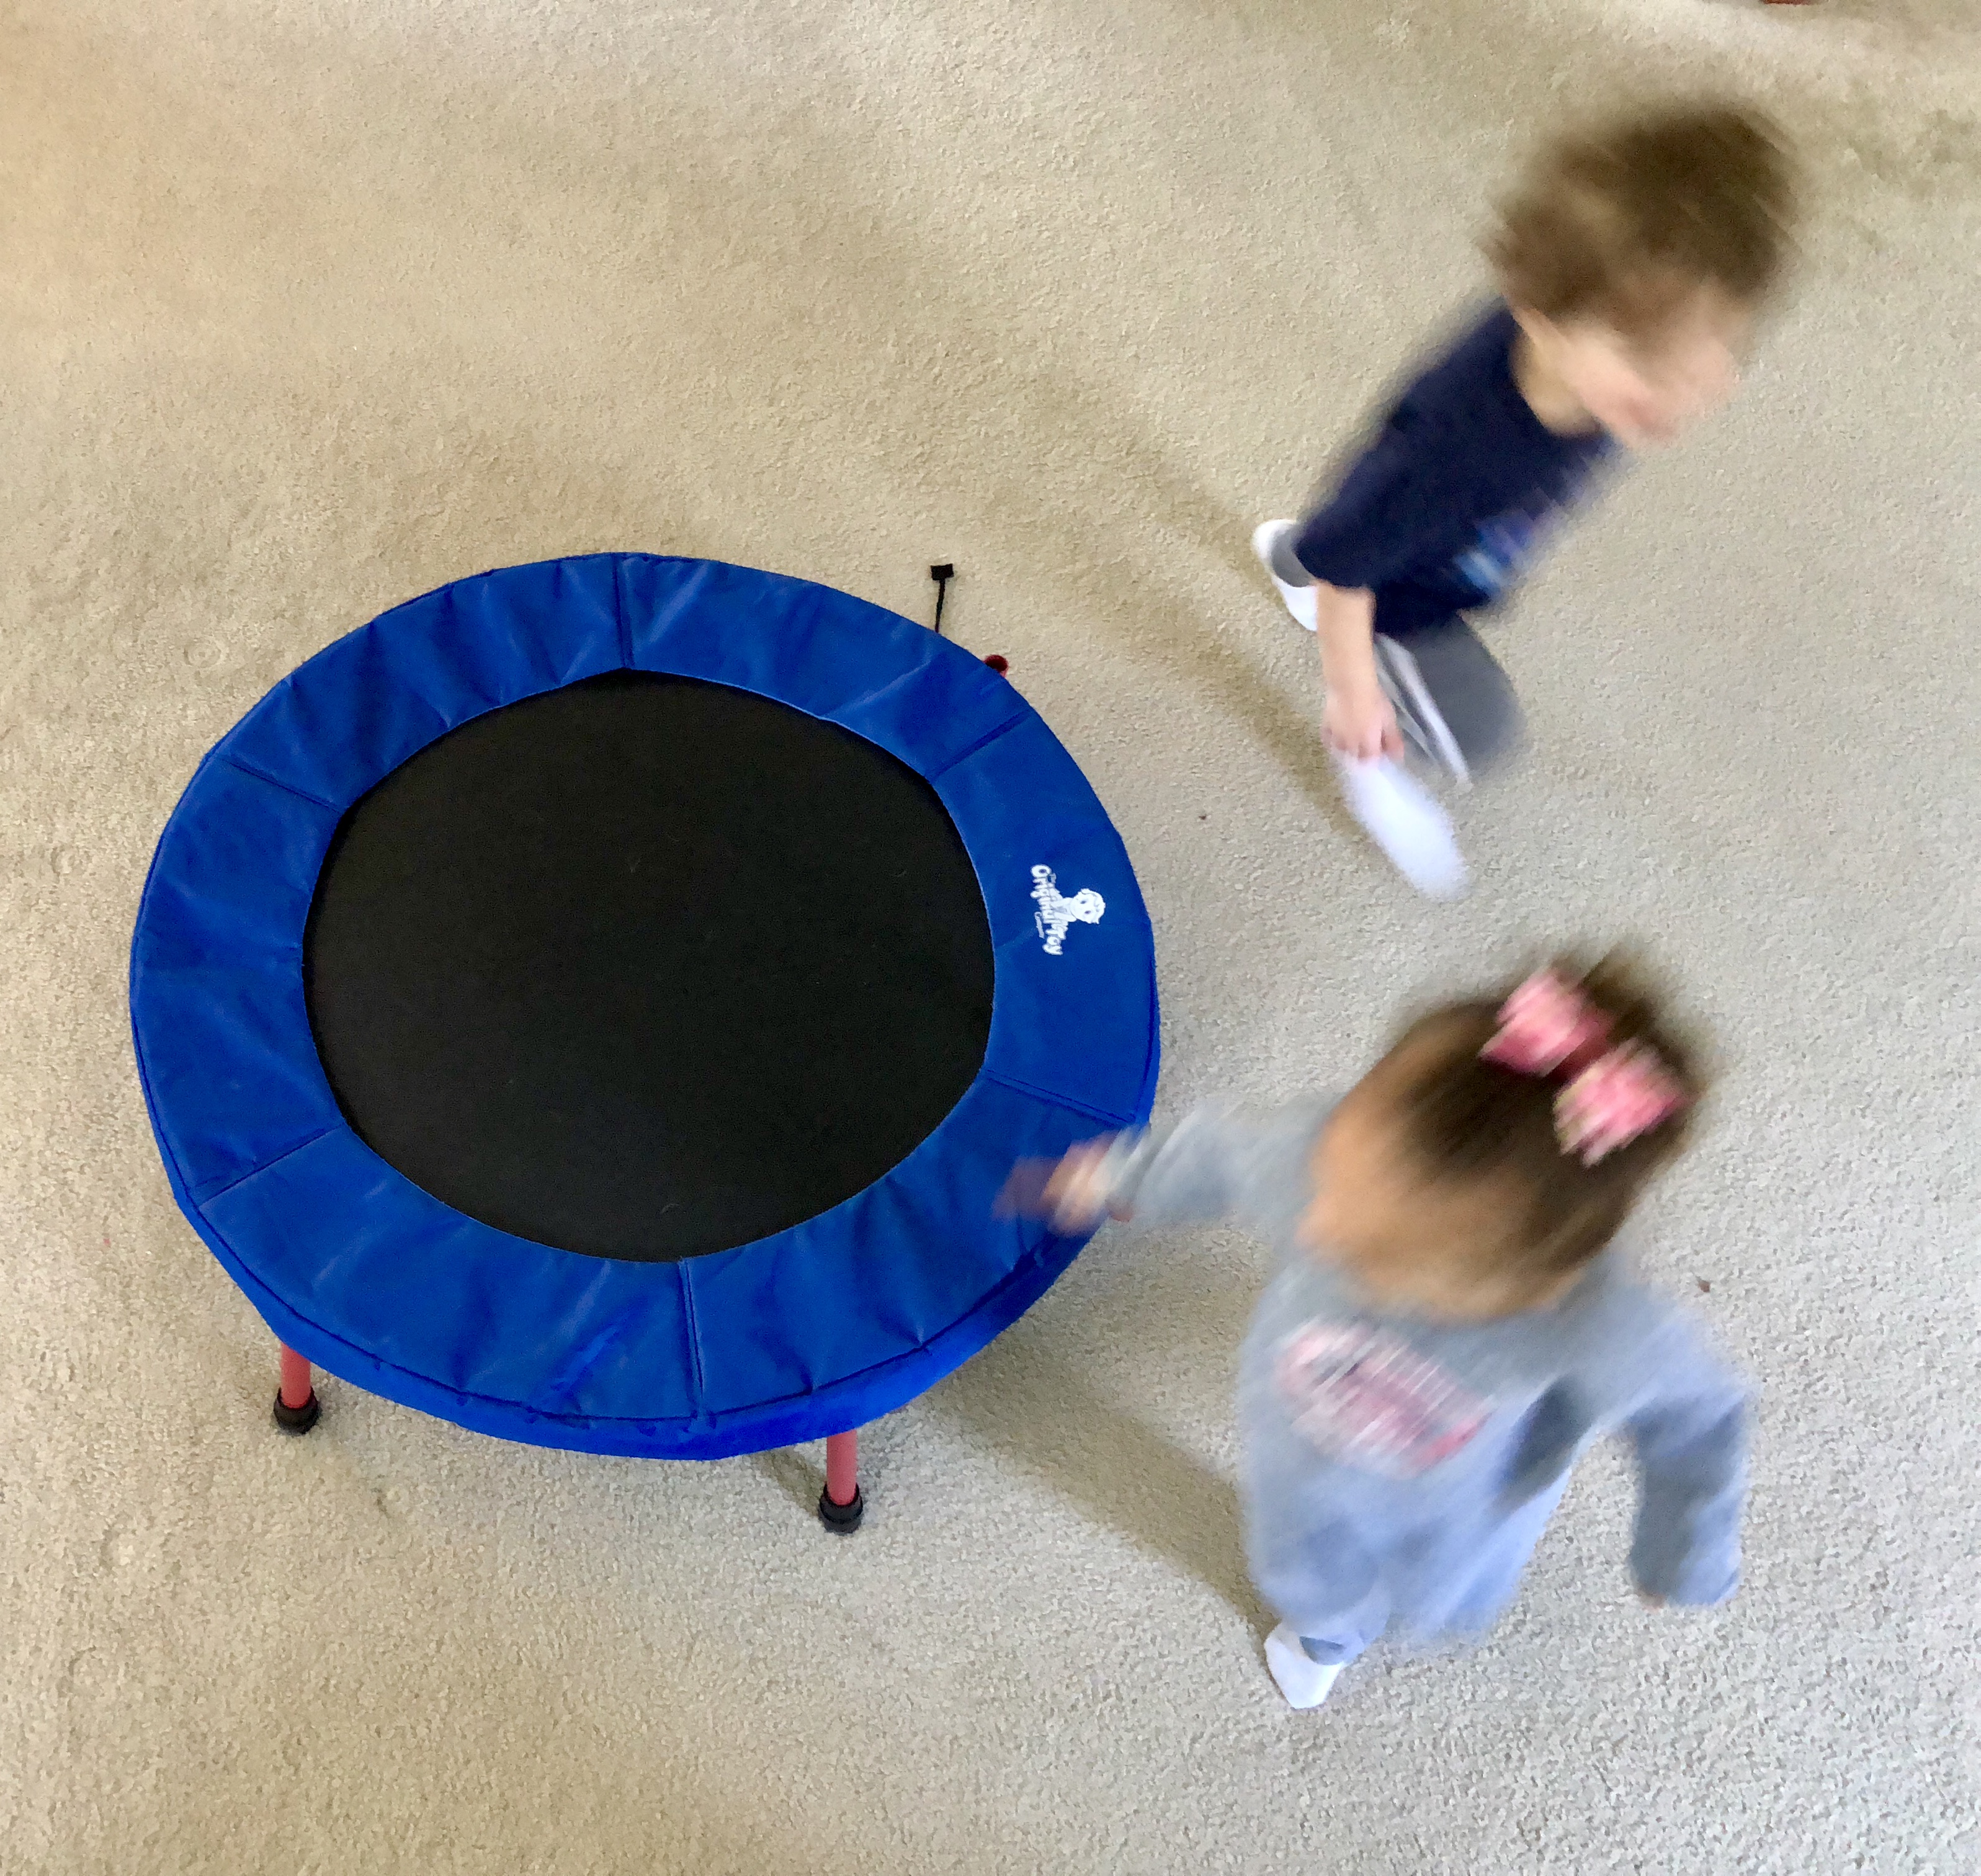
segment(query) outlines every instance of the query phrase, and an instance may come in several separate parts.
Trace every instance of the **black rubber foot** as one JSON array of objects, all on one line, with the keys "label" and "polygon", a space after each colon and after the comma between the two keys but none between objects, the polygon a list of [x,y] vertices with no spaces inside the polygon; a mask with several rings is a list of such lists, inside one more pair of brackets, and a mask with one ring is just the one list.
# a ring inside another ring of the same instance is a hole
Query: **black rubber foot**
[{"label": "black rubber foot", "polygon": [[822,1491],[817,1508],[821,1522],[827,1530],[838,1535],[851,1535],[860,1528],[864,1515],[864,1496],[857,1485],[854,1497],[849,1503],[842,1505],[834,1502]]},{"label": "black rubber foot", "polygon": [[299,1407],[292,1408],[283,1403],[279,1389],[275,1399],[272,1416],[275,1426],[285,1435],[300,1435],[307,1433],[317,1424],[321,1415],[320,1401],[313,1389],[308,1401]]}]

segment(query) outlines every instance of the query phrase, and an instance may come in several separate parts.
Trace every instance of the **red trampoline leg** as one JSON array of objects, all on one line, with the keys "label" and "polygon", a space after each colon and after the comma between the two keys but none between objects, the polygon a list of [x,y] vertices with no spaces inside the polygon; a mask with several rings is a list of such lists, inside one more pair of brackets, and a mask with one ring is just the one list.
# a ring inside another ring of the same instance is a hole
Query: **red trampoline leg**
[{"label": "red trampoline leg", "polygon": [[854,1430],[830,1436],[826,1443],[826,1490],[828,1496],[837,1505],[849,1504],[857,1491],[857,1431]]},{"label": "red trampoline leg", "polygon": [[306,1407],[313,1395],[312,1372],[309,1361],[285,1345],[280,1345],[280,1396],[284,1405],[295,1411]]},{"label": "red trampoline leg", "polygon": [[828,1436],[826,1443],[826,1482],[818,1505],[819,1517],[829,1531],[847,1535],[858,1528],[864,1515],[864,1499],[857,1482],[857,1430],[854,1429]]},{"label": "red trampoline leg", "polygon": [[311,1364],[306,1359],[285,1345],[280,1345],[280,1382],[273,1412],[275,1425],[284,1432],[298,1435],[309,1431],[320,1417],[320,1404],[314,1391]]}]

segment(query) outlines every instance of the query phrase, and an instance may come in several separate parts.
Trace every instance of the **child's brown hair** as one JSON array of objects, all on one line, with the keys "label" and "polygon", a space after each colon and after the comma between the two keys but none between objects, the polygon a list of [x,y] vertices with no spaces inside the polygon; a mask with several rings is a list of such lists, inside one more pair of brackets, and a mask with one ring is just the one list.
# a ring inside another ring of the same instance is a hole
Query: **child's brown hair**
[{"label": "child's brown hair", "polygon": [[1432,1181],[1497,1183],[1526,1195],[1526,1217],[1507,1241],[1509,1273],[1541,1282],[1569,1272],[1598,1254],[1616,1235],[1648,1183],[1682,1150],[1706,1082],[1699,1053],[1671,1024],[1658,994],[1628,956],[1613,952],[1591,966],[1562,958],[1549,967],[1555,977],[1574,987],[1606,1026],[1606,1047],[1630,1045],[1649,1050],[1684,1098],[1679,1110],[1591,1163],[1563,1143],[1558,1104],[1562,1076],[1520,1073],[1481,1055],[1501,1031],[1502,1013],[1518,985],[1493,996],[1447,1006],[1417,1019],[1393,1052],[1407,1076],[1395,1096],[1409,1149]]},{"label": "child's brown hair", "polygon": [[1798,191],[1796,165],[1780,131],[1759,111],[1730,102],[1669,105],[1555,138],[1534,155],[1483,244],[1510,303],[1550,319],[1597,318],[1632,337],[1646,336],[1702,288],[1713,288],[1740,304],[1758,304],[1776,284],[1790,260]]}]

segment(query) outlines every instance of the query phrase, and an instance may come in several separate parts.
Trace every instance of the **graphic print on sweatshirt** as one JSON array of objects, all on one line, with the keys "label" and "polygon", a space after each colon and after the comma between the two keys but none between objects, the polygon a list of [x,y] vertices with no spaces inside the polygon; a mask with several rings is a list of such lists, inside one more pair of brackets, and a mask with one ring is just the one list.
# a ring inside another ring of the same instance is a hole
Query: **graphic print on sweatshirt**
[{"label": "graphic print on sweatshirt", "polygon": [[1313,1320],[1294,1332],[1281,1345],[1274,1370],[1276,1387],[1296,1429],[1324,1456],[1393,1479],[1414,1478],[1457,1453],[1476,1435],[1487,1418],[1490,1405],[1393,1334],[1371,1326]]},{"label": "graphic print on sweatshirt", "polygon": [[1497,517],[1480,527],[1474,546],[1460,557],[1456,567],[1457,574],[1487,601],[1498,597],[1514,580],[1538,551],[1543,530],[1543,517],[1516,513]]},{"label": "graphic print on sweatshirt", "polygon": [[1521,577],[1570,514],[1586,504],[1591,491],[1586,472],[1564,479],[1562,486],[1523,507],[1498,514],[1480,524],[1473,545],[1458,557],[1452,570],[1489,604],[1498,599]]}]

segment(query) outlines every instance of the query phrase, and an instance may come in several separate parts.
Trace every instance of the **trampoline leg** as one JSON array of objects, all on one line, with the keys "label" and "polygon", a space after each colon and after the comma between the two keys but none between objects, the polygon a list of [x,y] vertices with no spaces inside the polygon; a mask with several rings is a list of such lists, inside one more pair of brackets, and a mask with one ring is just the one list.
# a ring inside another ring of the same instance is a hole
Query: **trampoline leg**
[{"label": "trampoline leg", "polygon": [[280,1345],[280,1382],[273,1409],[274,1422],[284,1433],[298,1435],[308,1432],[320,1417],[320,1404],[313,1387],[311,1363],[285,1345]]},{"label": "trampoline leg", "polygon": [[826,1443],[826,1483],[817,1506],[820,1518],[827,1529],[843,1535],[858,1529],[864,1515],[864,1498],[857,1483],[857,1429],[828,1436]]}]

